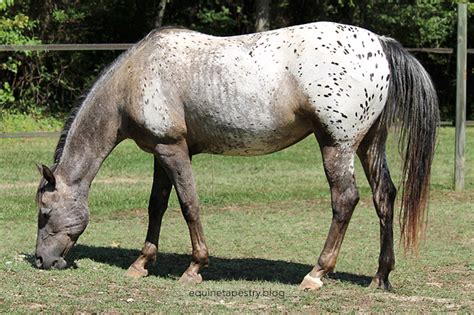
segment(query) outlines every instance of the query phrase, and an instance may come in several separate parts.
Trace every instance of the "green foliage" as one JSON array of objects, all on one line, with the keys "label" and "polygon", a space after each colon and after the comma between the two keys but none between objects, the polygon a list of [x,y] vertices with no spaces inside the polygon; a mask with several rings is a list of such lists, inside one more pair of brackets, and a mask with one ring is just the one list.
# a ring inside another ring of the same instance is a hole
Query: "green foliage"
[{"label": "green foliage", "polygon": [[221,11],[217,11],[213,9],[212,10],[206,9],[204,8],[203,10],[199,11],[197,16],[201,21],[201,22],[205,24],[218,23],[228,23],[232,20],[231,18],[230,11],[229,9],[225,7],[221,7]]},{"label": "green foliage", "polygon": [[[66,53],[58,52],[16,52],[0,54],[0,74],[2,79],[0,97],[0,107],[11,113],[27,113],[37,116],[41,116],[67,112],[75,104],[75,100],[90,84],[104,65],[112,60],[118,54],[114,52],[103,52],[102,54],[93,52],[70,52]],[[46,2],[42,4],[25,0],[19,0],[4,8],[4,15],[0,20],[0,44],[32,44],[45,42],[50,43],[71,43],[83,41],[90,34],[84,30],[85,20],[87,16],[86,12],[92,12],[90,3],[83,6],[71,7],[67,2],[61,3]],[[102,61],[104,56],[109,56],[106,62]]]},{"label": "green foliage", "polygon": [[43,117],[39,114],[35,114],[31,113],[28,115],[22,114],[18,114],[7,112],[3,112],[5,113],[0,114],[0,133],[21,132],[53,131],[60,131],[64,123],[64,117]]},{"label": "green foliage", "polygon": [[[34,29],[36,22],[23,13],[9,14],[8,9],[14,5],[14,0],[9,0],[0,2],[0,13],[3,13],[0,17],[0,45],[13,44],[32,44],[40,42],[33,36],[28,34]],[[0,74],[2,74],[0,81],[0,109],[13,107],[17,100],[15,96],[14,90],[18,87],[16,82],[8,79],[15,78],[23,63],[22,59],[27,58],[33,54],[25,52],[21,54],[23,58],[14,58],[11,56],[4,58],[0,58]]]},{"label": "green foliage", "polygon": [[67,10],[60,9],[58,10],[54,10],[52,14],[54,21],[60,24],[69,23],[80,21],[84,19],[86,15],[84,12],[79,12],[72,8],[68,8]]},{"label": "green foliage", "polygon": [[5,10],[8,6],[12,6],[14,2],[14,0],[0,0],[0,11]]},{"label": "green foliage", "polygon": [[197,13],[197,17],[202,24],[207,27],[212,26],[234,26],[236,22],[232,17],[230,10],[226,7],[222,6],[220,10],[203,8]]},{"label": "green foliage", "polygon": [[15,100],[12,89],[9,83],[7,82],[2,82],[0,86],[0,106],[2,106],[2,104],[9,103],[13,103]]},{"label": "green foliage", "polygon": [[[124,0],[94,1],[0,0],[0,44],[137,42],[154,27],[158,9],[157,1],[141,0],[130,2]],[[407,47],[456,47],[457,1],[419,1],[408,4],[393,1],[383,2],[372,0],[359,1],[295,0],[271,0],[271,28],[325,20],[358,25],[380,34],[395,38]],[[0,108],[11,112],[40,113],[44,115],[68,112],[80,95],[87,91],[101,70],[118,55],[118,51],[97,51],[93,52],[30,52],[0,53]],[[179,25],[214,35],[233,35],[253,32],[255,19],[255,0],[169,0],[166,5],[164,25]],[[452,118],[454,112],[455,56],[417,53],[417,57],[429,71],[438,89],[444,119]],[[468,33],[470,43],[474,42],[473,3],[462,1],[468,3],[469,12]],[[471,88],[468,92],[468,116],[473,116],[474,92]],[[468,87],[473,79],[472,55],[468,56]]]},{"label": "green foliage", "polygon": [[449,3],[435,2],[421,2],[414,5],[404,5],[400,4],[386,5],[373,5],[371,13],[365,16],[367,22],[385,34],[398,39],[407,47],[440,47],[449,43],[450,37],[456,24],[456,16],[455,6]]},{"label": "green foliage", "polygon": [[182,25],[200,31],[216,35],[232,35],[252,32],[253,19],[253,2],[241,0],[201,0],[197,1],[191,0],[184,0],[180,1],[169,1],[167,7],[165,14],[165,24]]}]

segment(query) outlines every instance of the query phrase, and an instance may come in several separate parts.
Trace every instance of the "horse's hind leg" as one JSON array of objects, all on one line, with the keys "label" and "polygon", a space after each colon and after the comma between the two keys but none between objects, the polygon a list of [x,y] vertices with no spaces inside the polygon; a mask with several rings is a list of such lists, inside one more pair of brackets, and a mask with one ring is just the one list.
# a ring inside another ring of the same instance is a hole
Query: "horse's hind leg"
[{"label": "horse's hind leg", "polygon": [[149,201],[148,212],[149,216],[149,220],[147,233],[145,243],[140,255],[134,263],[128,268],[127,275],[135,277],[145,276],[148,275],[147,266],[148,262],[156,260],[156,256],[162,219],[167,207],[170,194],[172,188],[172,184],[167,174],[155,157],[154,160],[154,172],[152,189]]},{"label": "horse's hind leg", "polygon": [[317,264],[309,274],[305,277],[300,286],[301,289],[308,290],[318,289],[323,285],[321,278],[327,273],[334,269],[339,251],[346,231],[354,209],[359,199],[358,190],[355,183],[353,162],[354,160],[354,153],[352,147],[348,148],[333,144],[325,145],[320,142],[323,159],[325,172],[330,186],[333,215],[329,233]]},{"label": "horse's hind leg", "polygon": [[180,282],[187,283],[199,283],[203,280],[199,273],[202,268],[208,266],[208,250],[205,242],[199,214],[199,209],[196,191],[191,165],[191,160],[185,140],[175,144],[160,144],[156,146],[156,152],[160,163],[166,171],[174,185],[177,193],[182,212],[188,226],[192,244],[192,261],[190,265],[180,278]]},{"label": "horse's hind leg", "polygon": [[385,156],[385,143],[387,136],[387,130],[377,124],[372,129],[364,138],[357,151],[373,193],[373,200],[380,222],[380,237],[381,247],[378,270],[370,285],[385,290],[390,290],[390,284],[388,278],[390,272],[394,266],[393,231],[392,227],[393,219],[393,211],[396,194],[396,189],[391,179]]}]

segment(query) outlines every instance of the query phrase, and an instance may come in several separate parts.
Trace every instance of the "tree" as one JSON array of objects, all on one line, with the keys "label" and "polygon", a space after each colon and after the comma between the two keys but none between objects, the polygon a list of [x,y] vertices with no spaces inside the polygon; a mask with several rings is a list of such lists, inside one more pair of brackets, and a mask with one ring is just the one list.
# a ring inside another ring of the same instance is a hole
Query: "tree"
[{"label": "tree", "polygon": [[255,3],[255,13],[256,17],[255,26],[255,30],[256,32],[260,32],[265,31],[270,29],[270,10],[271,0],[256,0]]},{"label": "tree", "polygon": [[[235,35],[305,23],[321,21],[332,21],[360,26],[379,34],[393,37],[407,47],[454,47],[456,42],[456,1],[424,1],[408,4],[370,0],[355,1],[303,0],[130,0],[60,0],[0,0],[0,44],[53,43],[124,43],[137,42],[153,29],[164,24],[179,25],[201,32],[219,36]],[[88,51],[84,52],[0,52],[0,109],[9,111],[50,114],[67,112],[79,96],[87,90],[100,71],[118,55],[121,51]],[[437,87],[443,119],[453,118],[455,63],[454,55],[443,55],[416,53],[417,57],[428,70]],[[468,42],[474,43],[474,4],[469,3]],[[468,89],[468,116],[473,120],[474,90]],[[474,57],[470,54],[468,58],[468,86],[472,86]]]},{"label": "tree", "polygon": [[167,0],[158,0],[157,3],[158,3],[157,14],[155,21],[155,27],[158,28],[162,26],[167,2]]},{"label": "tree", "polygon": [[[31,84],[28,80],[34,77],[38,74],[36,63],[32,62],[37,56],[30,52],[23,52],[15,54],[0,54],[0,110],[7,109],[14,111],[27,111],[32,110],[38,95],[38,91],[30,88]],[[0,1],[0,45],[7,44],[35,44],[40,42],[37,37],[30,35],[37,24],[37,21],[33,20],[26,14],[14,10],[15,0],[8,0],[6,1]],[[29,97],[23,98],[27,93]]]}]

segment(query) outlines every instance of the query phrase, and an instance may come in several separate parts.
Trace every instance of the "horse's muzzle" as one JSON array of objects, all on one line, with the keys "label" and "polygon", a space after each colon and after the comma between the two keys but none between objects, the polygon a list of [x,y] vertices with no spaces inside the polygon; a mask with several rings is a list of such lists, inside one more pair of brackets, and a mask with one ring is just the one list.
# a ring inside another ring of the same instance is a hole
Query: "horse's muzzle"
[{"label": "horse's muzzle", "polygon": [[43,269],[47,270],[52,268],[55,269],[64,269],[67,267],[67,263],[64,258],[60,257],[56,257],[42,256],[36,255],[35,258],[35,263],[37,268]]}]

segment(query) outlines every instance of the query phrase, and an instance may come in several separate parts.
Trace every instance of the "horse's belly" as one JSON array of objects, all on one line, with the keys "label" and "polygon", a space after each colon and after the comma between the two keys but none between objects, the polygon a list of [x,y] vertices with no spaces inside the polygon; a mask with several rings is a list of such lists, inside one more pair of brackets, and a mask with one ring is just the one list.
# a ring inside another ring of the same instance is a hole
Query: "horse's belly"
[{"label": "horse's belly", "polygon": [[292,122],[284,121],[279,123],[275,121],[274,117],[268,117],[259,119],[258,115],[250,117],[225,117],[225,119],[215,119],[215,117],[211,117],[187,120],[187,128],[188,141],[193,151],[197,152],[228,155],[246,156],[267,154],[281,150],[299,141],[312,132],[311,124],[302,118],[295,116]]}]

